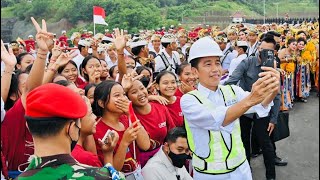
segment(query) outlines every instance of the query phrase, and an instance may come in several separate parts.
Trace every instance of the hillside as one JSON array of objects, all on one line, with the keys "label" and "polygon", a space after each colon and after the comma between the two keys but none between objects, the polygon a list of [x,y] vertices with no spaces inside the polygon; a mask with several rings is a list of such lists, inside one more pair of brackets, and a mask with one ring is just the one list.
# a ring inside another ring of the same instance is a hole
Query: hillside
[{"label": "hillside", "polygon": [[[127,29],[131,32],[136,32],[140,29],[145,28],[152,29],[164,26],[176,25],[181,22],[186,24],[205,23],[208,18],[210,22],[215,22],[219,23],[219,21],[227,23],[230,21],[230,17],[235,11],[239,11],[243,13],[248,20],[252,18],[259,19],[263,18],[263,0],[142,0],[51,0],[1,0],[1,14],[2,18],[16,18],[20,21],[30,22],[30,17],[43,18],[51,23],[58,22],[62,19],[66,19],[71,25],[72,29],[66,29],[69,34],[76,30],[80,30],[84,28],[93,30],[92,19],[92,6],[100,6],[104,8],[107,16],[106,21],[109,25],[109,29],[116,27]],[[278,16],[283,17],[288,12],[290,17],[319,17],[319,0],[283,0],[276,5],[277,0],[266,0],[266,17],[274,18]],[[98,24],[96,27],[97,32],[102,31],[107,27]]]}]

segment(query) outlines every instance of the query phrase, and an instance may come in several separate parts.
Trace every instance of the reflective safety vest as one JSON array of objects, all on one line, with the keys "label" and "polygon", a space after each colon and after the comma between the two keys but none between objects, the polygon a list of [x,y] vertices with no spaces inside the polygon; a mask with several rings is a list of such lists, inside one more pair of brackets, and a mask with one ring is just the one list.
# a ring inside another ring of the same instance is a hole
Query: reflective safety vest
[{"label": "reflective safety vest", "polygon": [[[194,168],[197,172],[208,174],[223,174],[231,172],[241,165],[245,162],[246,158],[245,150],[241,138],[241,133],[239,119],[234,122],[234,127],[230,135],[231,141],[231,145],[229,150],[222,135],[220,131],[204,130],[208,132],[209,140],[208,144],[209,146],[209,153],[208,157],[201,157],[197,155],[195,149],[200,147],[196,147],[194,142],[201,139],[194,139],[192,132],[188,123],[187,119],[185,117],[185,126],[187,133],[188,144],[190,149],[193,153],[192,160],[192,164]],[[219,86],[220,90],[223,95],[225,106],[230,106],[237,102],[237,98],[231,86],[227,85],[228,86]],[[202,104],[209,110],[214,111],[216,105],[214,104],[201,94],[198,90],[195,90],[188,93],[188,94],[192,95]]]}]

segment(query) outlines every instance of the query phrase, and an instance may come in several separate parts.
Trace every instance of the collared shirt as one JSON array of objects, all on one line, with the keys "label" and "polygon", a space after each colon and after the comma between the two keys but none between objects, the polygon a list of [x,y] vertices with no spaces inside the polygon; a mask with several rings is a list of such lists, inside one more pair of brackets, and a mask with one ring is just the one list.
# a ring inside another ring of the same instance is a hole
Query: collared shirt
[{"label": "collared shirt", "polygon": [[145,180],[177,180],[177,176],[180,176],[180,180],[192,180],[192,178],[189,174],[184,166],[180,168],[173,166],[171,162],[168,158],[163,151],[162,146],[157,153],[151,158],[143,168],[142,171],[143,176]]},{"label": "collared shirt", "polygon": [[[212,110],[210,110],[205,106],[198,101],[195,97],[189,94],[183,95],[181,99],[181,106],[183,114],[185,118],[188,122],[190,129],[193,135],[195,146],[196,147],[195,152],[198,156],[203,157],[208,157],[210,148],[208,145],[209,141],[208,130],[215,131],[220,131],[225,141],[226,144],[230,149],[231,143],[230,135],[232,132],[235,121],[224,127],[222,125],[229,107],[225,106],[224,98],[221,92],[219,87],[215,92],[203,86],[199,83],[198,87],[198,91],[206,98],[214,104],[216,108]],[[270,103],[268,107],[264,108],[261,104],[256,105],[250,108],[246,113],[256,112],[260,117],[267,117],[273,103]],[[237,97],[238,102],[246,97],[251,93],[245,91],[238,86],[232,85],[232,87]],[[214,175],[205,174],[194,171],[195,175],[194,177],[200,177],[197,179],[209,179],[215,177]],[[227,174],[225,177],[229,177]]]},{"label": "collared shirt", "polygon": [[76,57],[73,58],[73,60],[77,65],[78,70],[80,70],[80,65],[81,65],[83,60],[84,60],[85,57],[83,56],[79,53]]},{"label": "collared shirt", "polygon": [[175,51],[172,51],[172,57],[167,53],[165,49],[162,49],[160,53],[165,56],[163,60],[160,56],[157,56],[155,59],[155,72],[159,72],[166,69],[167,68],[164,62],[167,59],[172,68],[171,69],[172,72],[175,73],[176,65],[176,64],[180,65],[181,63],[179,57],[179,53]]},{"label": "collared shirt", "polygon": [[257,49],[259,44],[257,40],[251,47],[250,42],[248,42],[248,50],[247,48],[248,56],[249,56],[253,53],[255,53],[256,49]]}]

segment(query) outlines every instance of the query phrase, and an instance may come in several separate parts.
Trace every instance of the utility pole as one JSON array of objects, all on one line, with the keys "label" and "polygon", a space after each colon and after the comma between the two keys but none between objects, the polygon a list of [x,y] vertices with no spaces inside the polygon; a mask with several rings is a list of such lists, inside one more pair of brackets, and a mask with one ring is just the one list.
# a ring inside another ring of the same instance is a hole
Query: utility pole
[{"label": "utility pole", "polygon": [[266,11],[265,6],[266,6],[265,2],[266,4],[265,0],[264,1],[264,23],[265,25],[265,20],[266,16],[265,18],[266,14]]},{"label": "utility pole", "polygon": [[276,5],[277,16],[277,20],[279,18],[279,14],[278,9],[279,2],[276,3],[272,3]]}]

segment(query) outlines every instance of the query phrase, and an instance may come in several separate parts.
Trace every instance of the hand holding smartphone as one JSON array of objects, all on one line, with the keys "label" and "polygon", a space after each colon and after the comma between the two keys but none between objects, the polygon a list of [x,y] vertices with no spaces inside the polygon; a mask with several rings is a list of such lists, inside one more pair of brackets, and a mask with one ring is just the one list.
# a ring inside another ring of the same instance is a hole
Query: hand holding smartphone
[{"label": "hand holding smartphone", "polygon": [[111,136],[112,140],[114,138],[114,134],[113,130],[111,130],[109,129],[105,134],[101,141],[105,143],[106,144],[110,143],[109,142],[109,136]]}]

